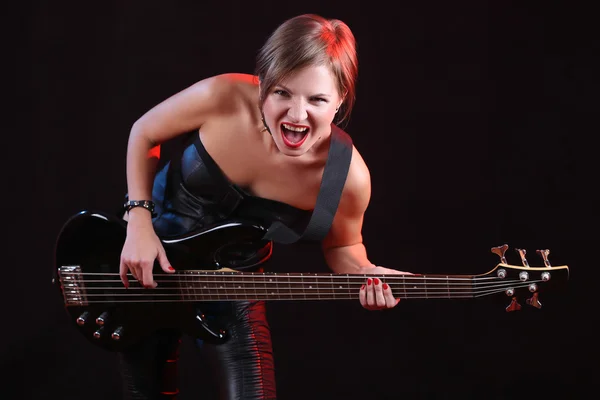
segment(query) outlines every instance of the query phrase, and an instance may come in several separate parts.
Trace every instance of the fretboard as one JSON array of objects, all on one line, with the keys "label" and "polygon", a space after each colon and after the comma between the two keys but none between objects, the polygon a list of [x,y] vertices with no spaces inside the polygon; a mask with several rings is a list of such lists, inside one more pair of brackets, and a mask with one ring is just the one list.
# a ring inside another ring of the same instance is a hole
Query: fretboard
[{"label": "fretboard", "polygon": [[[181,300],[188,301],[247,300],[337,300],[358,298],[361,286],[365,284],[370,275],[335,274],[319,273],[274,273],[186,271],[171,278],[179,284]],[[384,275],[378,285],[388,284],[396,298],[411,299],[465,298],[475,297],[475,284],[472,276],[466,275]]]}]

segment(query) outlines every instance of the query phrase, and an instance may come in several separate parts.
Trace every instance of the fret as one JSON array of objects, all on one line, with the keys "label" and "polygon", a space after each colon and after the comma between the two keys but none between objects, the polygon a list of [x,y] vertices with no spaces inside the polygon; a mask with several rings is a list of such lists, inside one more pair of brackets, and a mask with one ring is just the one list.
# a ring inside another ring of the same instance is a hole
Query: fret
[{"label": "fret", "polygon": [[314,294],[313,295],[312,297],[313,299],[316,294],[316,298],[320,300],[321,298],[321,282],[317,274],[312,274],[310,275],[309,276],[309,283],[310,293]]},{"label": "fret", "polygon": [[291,283],[291,287],[290,294],[292,299],[306,299],[306,292],[304,284],[304,278],[302,272],[297,274],[292,274]]},{"label": "fret", "polygon": [[337,277],[333,274],[329,274],[330,288],[330,294],[329,298],[334,300],[340,298],[344,298],[343,293],[344,288],[342,279]]},{"label": "fret", "polygon": [[427,276],[423,276],[423,282],[424,294],[426,299],[428,298],[427,287],[427,282],[426,284]]},{"label": "fret", "polygon": [[207,292],[209,301],[210,300],[218,300],[219,298],[219,294],[216,288],[215,277],[215,276],[210,273],[206,272],[204,278],[205,282],[204,286]]},{"label": "fret", "polygon": [[346,285],[347,289],[346,291],[349,295],[351,285],[350,280],[350,275],[348,274],[346,274]]},{"label": "fret", "polygon": [[254,276],[256,293],[257,299],[265,299],[267,295],[267,289],[265,279],[263,274],[261,273],[255,273]]},{"label": "fret", "polygon": [[201,295],[203,299],[208,300],[212,299],[211,292],[208,286],[207,281],[207,272],[203,271],[197,271],[196,274],[197,274],[196,279],[196,286],[200,289]]},{"label": "fret", "polygon": [[234,281],[236,278],[232,275],[236,272],[223,271],[216,274],[216,280],[218,283],[217,288],[218,286],[218,291],[221,299],[235,299],[235,296],[233,290],[235,282]]},{"label": "fret", "polygon": [[331,284],[331,289],[332,299],[336,299],[336,292],[338,288],[336,285],[335,281],[334,283],[334,278],[333,274],[330,274],[329,276]]},{"label": "fret", "polygon": [[282,280],[277,275],[273,275],[274,282],[276,295],[276,299],[280,300],[281,298],[280,281]]},{"label": "fret", "polygon": [[255,278],[255,273],[253,272],[251,272],[249,277],[252,283],[252,285],[253,299],[257,299],[259,298],[259,294],[257,288],[257,284]]},{"label": "fret", "polygon": [[402,286],[404,298],[407,299],[408,297],[406,286],[406,275],[402,275]]},{"label": "fret", "polygon": [[316,274],[311,274],[310,279],[310,285],[318,300],[324,300],[331,299],[331,286],[327,279],[326,280],[326,275]]},{"label": "fret", "polygon": [[200,294],[200,298],[205,300],[210,299],[209,292],[207,288],[206,279],[206,272],[201,271],[197,271],[196,274],[196,287]]},{"label": "fret", "polygon": [[[180,297],[182,301],[186,301],[186,297],[184,291],[184,285],[180,284],[182,283],[180,281],[179,284],[177,286],[179,290]],[[185,273],[180,275],[178,274],[177,276],[180,280],[185,278],[186,273],[185,275]]]},{"label": "fret", "polygon": [[304,296],[302,298],[306,299],[306,285],[304,283],[304,274],[300,273],[300,282],[302,283],[301,287],[302,291],[299,293]]},{"label": "fret", "polygon": [[279,299],[284,300],[288,300],[293,299],[292,292],[292,287],[291,283],[290,274],[286,272],[285,276],[280,279],[281,282],[279,286]]},{"label": "fret", "polygon": [[191,274],[187,273],[181,276],[183,280],[182,285],[184,288],[184,299],[187,301],[193,301],[193,292],[190,287],[193,285],[192,277]]},{"label": "fret", "polygon": [[276,279],[272,278],[274,277],[270,275],[265,275],[265,288],[266,298],[273,299],[277,299],[278,294],[276,290]]},{"label": "fret", "polygon": [[198,280],[197,276],[193,276],[192,273],[187,273],[183,275],[184,282],[185,280],[185,285],[188,289],[188,297],[190,301],[194,301],[194,300],[198,299],[198,293],[197,295],[198,287]]},{"label": "fret", "polygon": [[240,273],[236,275],[235,284],[235,294],[234,298],[237,300],[246,300],[255,299],[256,295],[254,287],[254,280],[252,276],[247,273]]}]

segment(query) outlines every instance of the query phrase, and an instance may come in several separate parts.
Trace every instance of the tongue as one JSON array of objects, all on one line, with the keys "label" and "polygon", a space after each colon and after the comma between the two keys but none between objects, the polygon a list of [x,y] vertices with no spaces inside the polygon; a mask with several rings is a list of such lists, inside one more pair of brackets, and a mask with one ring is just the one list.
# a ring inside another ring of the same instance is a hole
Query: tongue
[{"label": "tongue", "polygon": [[287,140],[291,142],[292,143],[296,143],[300,142],[303,138],[305,134],[306,133],[297,132],[284,129],[284,134]]}]

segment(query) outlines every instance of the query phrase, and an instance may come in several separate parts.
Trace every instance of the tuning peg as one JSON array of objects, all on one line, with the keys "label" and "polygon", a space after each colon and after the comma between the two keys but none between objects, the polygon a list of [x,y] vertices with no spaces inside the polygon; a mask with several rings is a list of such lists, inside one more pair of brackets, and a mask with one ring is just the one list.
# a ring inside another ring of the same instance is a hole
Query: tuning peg
[{"label": "tuning peg", "polygon": [[523,265],[526,267],[530,267],[527,260],[525,256],[526,252],[526,250],[524,249],[516,249],[516,250],[519,254]]},{"label": "tuning peg", "polygon": [[548,249],[544,249],[542,250],[536,250],[536,251],[543,259],[545,266],[549,268],[551,267],[551,265],[548,259],[548,254],[549,256],[550,250]]},{"label": "tuning peg", "polygon": [[540,301],[539,300],[539,296],[538,287],[536,283],[531,283],[528,288],[531,293],[533,293],[531,297],[530,298],[526,300],[526,304],[530,305],[536,308],[540,309],[542,305]]},{"label": "tuning peg", "polygon": [[535,292],[537,293],[533,293],[532,297],[526,300],[526,302],[527,304],[539,309],[540,309],[542,305],[539,301],[539,293]]},{"label": "tuning peg", "polygon": [[508,245],[506,244],[505,244],[501,246],[493,247],[491,250],[491,252],[498,255],[500,258],[502,263],[506,264],[508,262],[507,261],[504,255],[507,249],[508,249]]},{"label": "tuning peg", "polygon": [[517,298],[516,297],[512,297],[511,302],[506,308],[507,313],[508,312],[517,311],[521,309],[521,305],[517,302]]}]

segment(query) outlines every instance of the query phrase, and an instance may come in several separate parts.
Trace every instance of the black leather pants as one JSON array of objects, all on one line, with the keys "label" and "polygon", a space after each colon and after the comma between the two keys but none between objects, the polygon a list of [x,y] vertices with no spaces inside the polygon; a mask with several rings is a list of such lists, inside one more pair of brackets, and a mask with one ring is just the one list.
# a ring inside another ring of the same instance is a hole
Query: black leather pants
[{"label": "black leather pants", "polygon": [[[211,365],[211,369],[215,371],[220,395],[219,399],[226,400],[276,399],[274,368],[270,331],[266,318],[264,302],[225,302],[207,306],[217,308],[221,315],[231,315],[231,322],[226,325],[230,335],[229,340],[223,344],[216,345],[207,343],[202,344],[201,353]],[[166,399],[173,400],[177,398],[177,362],[181,333],[173,330],[163,330],[119,354],[124,387],[124,400],[153,400]]]}]

